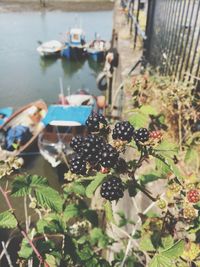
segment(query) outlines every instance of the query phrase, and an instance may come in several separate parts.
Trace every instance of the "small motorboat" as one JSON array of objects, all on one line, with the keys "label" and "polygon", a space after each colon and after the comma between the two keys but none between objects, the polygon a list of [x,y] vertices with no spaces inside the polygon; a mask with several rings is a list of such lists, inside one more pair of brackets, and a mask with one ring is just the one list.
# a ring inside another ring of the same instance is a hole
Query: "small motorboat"
[{"label": "small motorboat", "polygon": [[62,163],[62,162],[66,163],[66,157],[73,153],[73,151],[70,147],[70,142],[73,136],[79,135],[83,136],[87,136],[87,129],[85,123],[93,108],[92,105],[52,105],[48,107],[48,112],[43,122],[46,126],[42,133],[39,136],[38,140],[38,144],[39,150],[41,154],[52,166],[52,167],[56,167]]},{"label": "small motorboat", "polygon": [[5,158],[7,156],[17,156],[25,150],[32,144],[44,127],[42,120],[46,115],[47,111],[47,106],[42,100],[38,100],[27,105],[23,107],[17,111],[1,126],[0,131],[0,149],[1,151],[0,156],[0,160]]},{"label": "small motorboat", "polygon": [[90,58],[91,58],[95,61],[103,61],[105,57],[106,52],[107,52],[110,47],[110,43],[100,39],[96,39],[87,45],[87,52]]},{"label": "small motorboat", "polygon": [[0,108],[0,128],[2,124],[3,125],[6,121],[12,114],[13,112],[13,108],[11,107],[7,107],[3,108]]},{"label": "small motorboat", "polygon": [[73,28],[67,33],[65,43],[65,47],[61,52],[61,56],[65,57],[68,59],[79,60],[85,57],[87,53],[85,45],[86,45],[85,36],[85,35],[82,29],[80,28]]},{"label": "small motorboat", "polygon": [[50,40],[52,41],[45,42],[40,45],[37,49],[37,50],[40,55],[40,56],[44,57],[49,56],[60,56],[60,54],[65,45],[63,43],[56,40]]}]

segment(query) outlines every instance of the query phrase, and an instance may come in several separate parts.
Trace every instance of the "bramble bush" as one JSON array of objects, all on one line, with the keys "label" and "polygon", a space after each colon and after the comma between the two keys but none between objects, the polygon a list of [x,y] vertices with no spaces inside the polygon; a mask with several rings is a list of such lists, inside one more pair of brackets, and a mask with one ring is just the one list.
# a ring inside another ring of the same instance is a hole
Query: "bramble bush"
[{"label": "bramble bush", "polygon": [[[7,205],[8,209],[0,214],[0,228],[14,229],[17,227],[22,236],[22,240],[18,254],[18,265],[23,266],[56,266],[93,267],[122,266],[177,267],[200,266],[200,248],[199,244],[200,230],[199,224],[200,196],[200,186],[196,164],[194,170],[192,164],[188,169],[181,150],[181,159],[177,145],[168,140],[165,129],[151,129],[152,116],[158,116],[157,112],[151,105],[141,105],[136,109],[130,110],[127,121],[119,121],[112,127],[102,115],[91,114],[86,122],[90,134],[86,137],[74,137],[71,142],[71,146],[75,152],[69,162],[70,170],[65,176],[65,183],[62,188],[62,192],[58,192],[49,186],[46,178],[35,175],[23,174],[17,175],[9,187],[11,189],[0,187],[1,192]],[[125,190],[133,200],[137,215],[134,221],[126,217],[122,210],[117,213],[121,220],[116,221],[112,208],[115,203],[123,200]],[[24,197],[25,217],[25,225],[19,221],[11,204],[10,198]],[[149,200],[149,206],[144,210],[139,211],[135,198],[139,194],[144,194]],[[109,237],[105,227],[109,225],[114,225],[114,229],[124,235],[121,239],[115,240],[115,236]],[[156,195],[149,191],[162,179],[164,191]],[[95,194],[95,198],[102,199],[103,205],[96,209],[92,209],[90,203]],[[111,246],[120,241],[121,251],[113,253]],[[4,253],[8,261],[12,261],[5,243]],[[128,224],[133,228],[131,233],[125,231],[123,227]],[[29,214],[31,208],[32,217],[37,216],[37,220],[31,222]],[[113,261],[108,261],[108,254],[113,254]],[[6,180],[6,172],[3,173]],[[152,188],[147,185],[153,184]]]}]

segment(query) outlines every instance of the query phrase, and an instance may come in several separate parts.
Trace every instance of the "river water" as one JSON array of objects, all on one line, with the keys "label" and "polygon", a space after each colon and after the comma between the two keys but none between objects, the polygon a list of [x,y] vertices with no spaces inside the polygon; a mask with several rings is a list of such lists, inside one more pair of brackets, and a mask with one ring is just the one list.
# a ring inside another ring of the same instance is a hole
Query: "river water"
[{"label": "river water", "polygon": [[[60,90],[59,83],[59,78],[62,78],[65,94],[69,87],[71,93],[76,91],[81,88],[86,89],[92,94],[97,95],[101,94],[96,85],[96,76],[102,70],[102,65],[86,60],[82,62],[70,62],[65,59],[42,59],[37,52],[38,41],[47,41],[53,39],[62,40],[64,33],[77,24],[82,26],[86,35],[86,41],[90,41],[94,38],[95,32],[99,34],[103,40],[111,40],[112,26],[112,11],[88,12],[83,12],[79,13],[69,12],[51,11],[53,12],[34,12],[4,13],[0,14],[0,27],[1,31],[0,38],[0,107],[12,106],[16,109],[23,105],[41,98],[48,104],[55,103],[58,99],[58,95]],[[25,157],[25,165],[23,171],[40,175],[47,177],[50,183],[54,188],[59,189],[60,185],[59,176],[57,170],[52,168],[41,156],[33,154],[37,151],[36,147],[33,153]],[[14,200],[13,202],[19,216],[23,218],[23,202]],[[0,195],[1,206],[0,211],[6,208]],[[1,184],[5,182],[1,181]]]},{"label": "river water", "polygon": [[112,11],[90,12],[81,12],[81,13],[53,11],[54,12],[32,12],[6,13],[0,14],[0,30],[1,28],[0,40],[0,106],[13,106],[16,108],[35,100],[42,98],[49,104],[57,101],[58,94],[60,89],[59,84],[59,77],[62,78],[65,90],[70,87],[71,92],[75,92],[77,89],[84,88],[89,90],[92,94],[99,95],[100,93],[97,88],[95,79],[102,66],[95,64],[91,61],[86,60],[82,62],[70,62],[65,59],[51,59],[45,60],[40,57],[36,50],[39,41],[46,41],[54,39],[58,40],[62,40],[65,33],[72,27],[81,25],[86,35],[86,41],[90,41],[94,38],[95,32],[99,34],[103,40],[111,40],[112,24]]}]

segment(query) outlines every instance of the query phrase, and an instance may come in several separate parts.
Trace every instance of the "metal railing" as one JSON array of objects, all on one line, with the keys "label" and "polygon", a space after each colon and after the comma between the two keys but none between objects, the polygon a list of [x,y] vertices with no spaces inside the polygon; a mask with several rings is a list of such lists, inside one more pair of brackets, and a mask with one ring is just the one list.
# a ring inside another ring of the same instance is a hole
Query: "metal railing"
[{"label": "metal railing", "polygon": [[200,0],[148,0],[148,10],[146,30],[147,38],[144,45],[144,53],[145,57],[150,64],[159,69],[160,73],[163,75],[169,75],[179,80],[192,80],[197,87],[199,85],[200,67]]}]

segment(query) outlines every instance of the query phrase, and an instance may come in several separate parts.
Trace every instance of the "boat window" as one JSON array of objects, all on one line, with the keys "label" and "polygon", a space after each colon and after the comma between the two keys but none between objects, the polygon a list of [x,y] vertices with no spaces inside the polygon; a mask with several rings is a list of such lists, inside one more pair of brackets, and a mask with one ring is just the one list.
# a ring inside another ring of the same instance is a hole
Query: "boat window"
[{"label": "boat window", "polygon": [[60,133],[72,133],[72,127],[63,126],[65,127],[61,126],[57,126],[57,131]]},{"label": "boat window", "polygon": [[76,134],[79,134],[77,135],[82,134],[86,131],[86,127],[84,126],[77,126],[76,129]]}]

